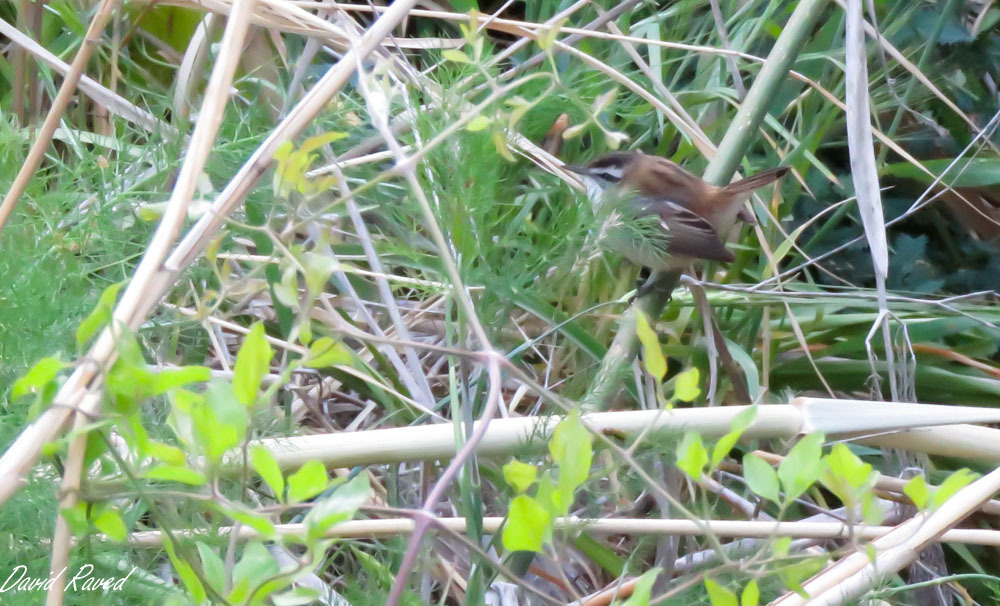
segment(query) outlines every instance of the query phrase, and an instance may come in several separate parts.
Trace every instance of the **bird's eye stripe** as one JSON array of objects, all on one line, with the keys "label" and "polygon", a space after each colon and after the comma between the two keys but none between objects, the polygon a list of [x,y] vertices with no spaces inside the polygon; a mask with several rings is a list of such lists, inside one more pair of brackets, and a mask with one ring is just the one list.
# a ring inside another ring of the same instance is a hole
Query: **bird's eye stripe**
[{"label": "bird's eye stripe", "polygon": [[615,182],[620,181],[622,177],[622,173],[621,169],[611,168],[600,168],[593,172],[594,176],[610,181]]}]

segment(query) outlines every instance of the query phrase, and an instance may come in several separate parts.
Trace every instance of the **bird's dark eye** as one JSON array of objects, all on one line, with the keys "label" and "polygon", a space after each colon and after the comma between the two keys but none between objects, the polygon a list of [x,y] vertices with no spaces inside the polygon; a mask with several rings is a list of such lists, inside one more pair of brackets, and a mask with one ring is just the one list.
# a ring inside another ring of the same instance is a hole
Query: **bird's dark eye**
[{"label": "bird's dark eye", "polygon": [[612,183],[616,183],[620,182],[623,176],[623,171],[620,167],[610,166],[603,166],[592,169],[590,173],[593,177]]}]

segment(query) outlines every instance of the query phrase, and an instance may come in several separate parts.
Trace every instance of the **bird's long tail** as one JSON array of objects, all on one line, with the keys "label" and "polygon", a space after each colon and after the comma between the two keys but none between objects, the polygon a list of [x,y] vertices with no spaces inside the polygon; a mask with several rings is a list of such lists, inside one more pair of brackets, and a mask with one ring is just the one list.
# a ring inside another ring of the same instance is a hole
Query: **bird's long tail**
[{"label": "bird's long tail", "polygon": [[786,165],[760,172],[744,179],[728,185],[723,188],[724,192],[732,196],[748,193],[765,186],[775,181],[780,178],[790,170]]}]

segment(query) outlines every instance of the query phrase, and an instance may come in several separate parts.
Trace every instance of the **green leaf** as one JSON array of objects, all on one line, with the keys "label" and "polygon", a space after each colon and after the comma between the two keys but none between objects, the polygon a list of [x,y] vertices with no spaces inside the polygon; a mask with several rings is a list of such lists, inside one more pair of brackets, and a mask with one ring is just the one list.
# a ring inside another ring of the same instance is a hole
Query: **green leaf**
[{"label": "green leaf", "polygon": [[211,462],[218,462],[226,452],[240,443],[245,436],[250,421],[246,407],[236,399],[233,386],[223,381],[211,381],[199,404],[192,408],[191,419],[201,447]]},{"label": "green leaf", "polygon": [[903,489],[904,494],[909,497],[916,507],[922,510],[928,505],[930,497],[930,490],[923,475],[916,475],[907,482]]},{"label": "green leaf", "polygon": [[290,503],[297,503],[310,498],[320,493],[327,488],[329,481],[325,466],[319,460],[309,460],[298,471],[288,477],[288,497]]},{"label": "green leaf", "polygon": [[308,289],[311,294],[315,294],[323,291],[327,281],[332,273],[338,266],[338,261],[331,256],[323,255],[311,252],[307,252],[302,255],[301,260],[305,270],[306,284]]},{"label": "green leaf", "polygon": [[362,472],[349,481],[337,487],[331,495],[315,503],[306,516],[305,523],[308,530],[308,535],[311,540],[318,540],[333,526],[354,517],[358,509],[368,501],[371,491],[367,473]]},{"label": "green leaf", "polygon": [[455,49],[447,49],[442,52],[442,57],[447,60],[458,63],[467,64],[472,63],[471,59],[462,51]]},{"label": "green leaf", "polygon": [[[946,158],[922,161],[923,165],[934,175],[941,175],[954,161],[954,166],[942,177],[941,182],[955,187],[986,187],[1000,184],[1000,158],[992,157],[977,157],[979,158],[957,159]],[[885,165],[883,174],[914,180],[929,184],[933,181],[933,177],[929,176],[921,169],[908,162]]]},{"label": "green leaf", "polygon": [[472,119],[465,127],[467,131],[473,132],[477,132],[485,129],[490,124],[491,120],[484,116],[480,115]]},{"label": "green leaf", "polygon": [[279,573],[279,567],[268,551],[261,543],[255,541],[248,544],[244,551],[243,556],[233,569],[233,588],[227,598],[230,603],[242,603],[250,597],[250,592],[268,578],[275,576]]},{"label": "green leaf", "polygon": [[332,142],[348,137],[348,133],[332,131],[312,136],[306,139],[299,148],[300,153],[308,154]]},{"label": "green leaf", "polygon": [[175,547],[172,540],[168,538],[163,543],[164,551],[166,551],[177,575],[190,593],[192,601],[197,604],[205,602],[207,597],[206,592],[197,575],[191,566],[184,558],[178,557],[175,551]]},{"label": "green leaf", "polygon": [[181,449],[153,440],[149,440],[143,446],[143,452],[156,459],[173,466],[182,466],[185,462],[185,454]]},{"label": "green leaf", "polygon": [[216,509],[227,516],[255,530],[262,536],[272,540],[277,538],[277,532],[274,524],[263,515],[240,506],[228,501],[228,503],[217,503],[212,506]]},{"label": "green leaf", "polygon": [[825,457],[829,470],[843,478],[851,488],[860,488],[868,482],[872,472],[872,466],[864,462],[852,452],[846,444],[838,443],[832,447],[830,454]]},{"label": "green leaf", "polygon": [[100,296],[97,304],[94,309],[81,323],[76,332],[76,343],[78,349],[82,349],[83,345],[102,327],[110,321],[115,301],[120,290],[126,282],[122,281],[109,285]]},{"label": "green leaf", "polygon": [[271,489],[276,498],[283,502],[285,481],[280,468],[276,460],[273,455],[268,449],[258,445],[250,448],[249,455],[251,465],[254,469]]},{"label": "green leaf", "polygon": [[728,589],[720,585],[705,575],[704,582],[710,602],[711,606],[738,606],[738,602],[736,594]]},{"label": "green leaf", "polygon": [[114,541],[121,542],[127,540],[127,527],[119,514],[113,509],[108,508],[103,510],[94,520],[94,526]]},{"label": "green leaf", "polygon": [[949,475],[938,487],[933,493],[930,498],[929,507],[932,511],[937,509],[960,490],[975,480],[979,476],[966,468],[962,468]]},{"label": "green leaf", "polygon": [[187,366],[181,368],[164,370],[156,372],[153,376],[152,389],[152,395],[162,395],[174,389],[193,383],[202,383],[211,380],[211,369],[204,366]]},{"label": "green leaf", "polygon": [[503,467],[503,474],[506,482],[518,493],[525,493],[537,478],[537,470],[536,466],[513,459]]},{"label": "green leaf", "polygon": [[273,284],[274,292],[279,302],[289,308],[298,308],[299,304],[298,277],[297,269],[294,266],[290,265],[283,270],[280,281]]},{"label": "green leaf", "polygon": [[225,593],[226,587],[226,575],[224,562],[209,546],[202,542],[198,541],[196,545],[202,564],[203,576],[211,587],[220,594]]},{"label": "green leaf", "polygon": [[740,606],[758,606],[760,597],[760,590],[756,580],[751,579],[745,587],[740,598]]},{"label": "green leaf", "polygon": [[778,476],[771,465],[758,456],[752,453],[747,453],[743,458],[743,474],[748,486],[755,494],[776,503],[780,500]]},{"label": "green leaf", "polygon": [[667,371],[667,363],[660,346],[659,340],[655,332],[652,328],[646,316],[643,312],[639,312],[636,317],[636,332],[643,348],[643,357],[648,373],[659,381],[662,381]]},{"label": "green leaf", "polygon": [[204,474],[189,468],[176,466],[164,465],[160,465],[151,468],[144,473],[143,477],[153,480],[162,480],[176,482],[194,486],[201,486],[207,484],[207,479]]},{"label": "green leaf", "polygon": [[700,480],[704,469],[708,461],[708,454],[703,444],[702,439],[699,433],[694,431],[687,431],[679,444],[677,448],[677,465],[681,469],[690,477],[696,481]]},{"label": "green leaf", "polygon": [[549,444],[550,452],[559,469],[559,474],[556,493],[552,497],[557,506],[557,515],[565,515],[571,506],[576,489],[585,482],[590,473],[593,452],[592,447],[593,437],[581,421],[579,409],[574,409],[556,426]]},{"label": "green leaf", "polygon": [[511,152],[508,145],[507,140],[503,133],[499,131],[495,131],[492,136],[492,140],[497,153],[507,161],[512,163],[516,161],[516,159]]},{"label": "green leaf", "polygon": [[662,570],[658,567],[650,570],[637,579],[634,585],[632,594],[627,601],[622,604],[622,606],[649,606],[653,584]]},{"label": "green leaf", "polygon": [[753,422],[756,416],[756,406],[752,406],[747,408],[734,417],[730,424],[730,431],[720,438],[713,449],[710,468],[714,470],[735,445],[743,433]]},{"label": "green leaf", "polygon": [[820,478],[824,485],[841,499],[846,507],[854,507],[877,479],[877,474],[872,471],[872,466],[864,462],[852,452],[848,446],[842,443],[838,443],[833,446],[830,453],[824,457],[826,469]]},{"label": "green leaf", "polygon": [[821,433],[813,433],[802,438],[789,452],[779,466],[778,475],[785,493],[785,498],[789,502],[797,498],[807,490],[820,476],[825,466],[821,456],[821,446],[825,436]]},{"label": "green leaf", "polygon": [[87,510],[89,506],[87,502],[80,502],[72,507],[60,509],[60,513],[66,522],[73,534],[79,536],[86,534],[89,529],[89,523],[87,517]]},{"label": "green leaf", "polygon": [[21,397],[30,393],[36,393],[40,391],[55,378],[59,371],[68,365],[57,356],[50,356],[40,360],[26,373],[13,384],[11,388],[10,400],[15,401]]},{"label": "green leaf", "polygon": [[698,398],[701,392],[699,385],[700,375],[698,368],[693,367],[675,376],[674,388],[674,399],[687,402],[691,402]]},{"label": "green leaf", "polygon": [[266,339],[263,323],[257,322],[252,326],[237,355],[233,377],[233,387],[237,400],[248,407],[254,403],[262,380],[269,370],[270,361],[273,355],[273,351]]},{"label": "green leaf", "polygon": [[324,368],[336,365],[350,365],[353,360],[351,352],[341,343],[329,337],[321,337],[309,345],[309,354],[305,362],[306,366],[312,368]]},{"label": "green leaf", "polygon": [[505,550],[510,551],[522,551],[541,552],[542,546],[550,524],[550,516],[546,509],[535,500],[525,495],[519,495],[512,500],[508,515],[508,519],[502,533],[502,543]]},{"label": "green leaf", "polygon": [[787,558],[789,553],[792,538],[789,536],[785,536],[774,539],[772,545],[772,550],[774,559],[779,560]]},{"label": "green leaf", "polygon": [[779,576],[786,585],[801,595],[805,594],[801,586],[801,582],[812,576],[825,566],[827,561],[827,557],[823,556],[804,559],[783,567],[779,568]]}]

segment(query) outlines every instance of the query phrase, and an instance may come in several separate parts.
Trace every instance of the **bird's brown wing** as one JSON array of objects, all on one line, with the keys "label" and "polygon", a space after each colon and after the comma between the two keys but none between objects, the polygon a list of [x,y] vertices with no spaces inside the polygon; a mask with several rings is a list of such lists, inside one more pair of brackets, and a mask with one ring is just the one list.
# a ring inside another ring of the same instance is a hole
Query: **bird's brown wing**
[{"label": "bird's brown wing", "polygon": [[734,260],[735,255],[723,245],[714,227],[703,217],[679,204],[669,201],[658,200],[649,202],[645,206],[646,212],[654,213],[659,216],[661,225],[668,235],[669,255],[690,257],[728,262]]}]

